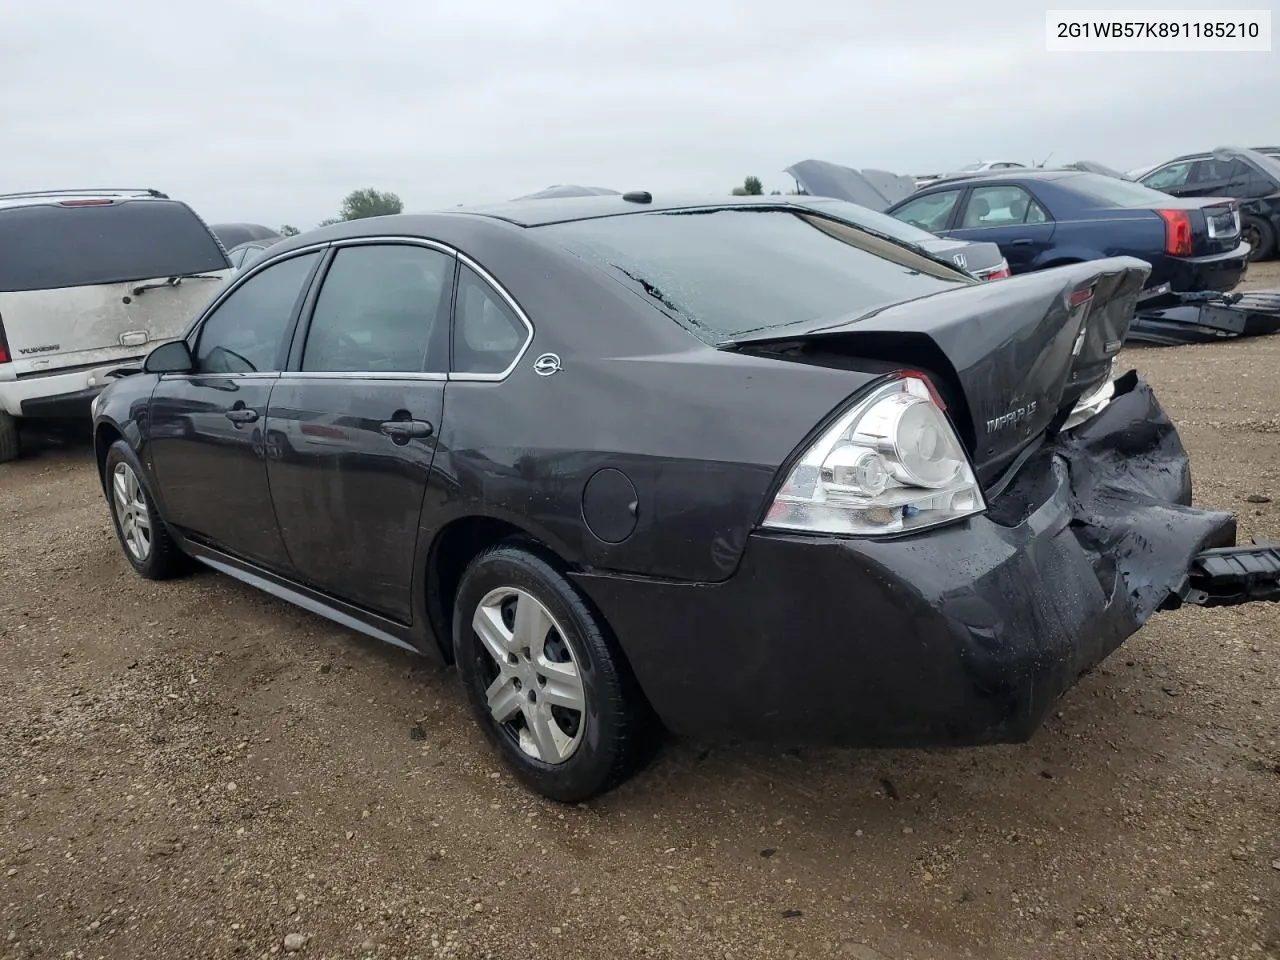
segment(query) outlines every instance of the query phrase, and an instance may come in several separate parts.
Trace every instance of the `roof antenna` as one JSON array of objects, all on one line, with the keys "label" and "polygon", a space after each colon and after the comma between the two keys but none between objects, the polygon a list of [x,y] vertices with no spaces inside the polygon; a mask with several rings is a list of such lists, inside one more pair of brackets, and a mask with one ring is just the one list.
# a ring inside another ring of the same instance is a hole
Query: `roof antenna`
[{"label": "roof antenna", "polygon": [[1053,156],[1052,150],[1049,155],[1046,156],[1045,160],[1036,165],[1036,169],[1043,169],[1047,163],[1049,159]]}]

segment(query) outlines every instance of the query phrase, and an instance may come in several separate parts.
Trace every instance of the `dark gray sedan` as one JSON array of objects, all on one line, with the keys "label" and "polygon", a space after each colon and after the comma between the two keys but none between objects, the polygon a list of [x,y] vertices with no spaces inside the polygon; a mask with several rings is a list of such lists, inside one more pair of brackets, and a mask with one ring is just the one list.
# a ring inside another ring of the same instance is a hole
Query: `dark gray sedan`
[{"label": "dark gray sedan", "polygon": [[912,244],[864,225],[847,204],[809,198],[673,201],[632,193],[347,222],[279,242],[237,276],[178,340],[159,347],[95,401],[95,443],[103,487],[125,558],[145,578],[171,578],[194,560],[378,639],[456,664],[476,720],[515,773],[547,797],[576,802],[618,783],[642,765],[664,729],[688,735],[875,745],[995,743],[1029,737],[1063,691],[1165,605],[1242,601],[1275,592],[1280,562],[1263,548],[1234,548],[1234,516],[1192,508],[1188,462],[1175,430],[1146,382],[1112,368],[1148,266],[1113,258],[986,284]]}]

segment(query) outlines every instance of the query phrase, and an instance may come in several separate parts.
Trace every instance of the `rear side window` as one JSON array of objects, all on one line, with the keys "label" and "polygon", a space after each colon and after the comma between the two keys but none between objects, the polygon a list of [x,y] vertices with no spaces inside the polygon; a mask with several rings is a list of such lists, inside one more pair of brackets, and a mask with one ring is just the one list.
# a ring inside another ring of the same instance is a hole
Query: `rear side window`
[{"label": "rear side window", "polygon": [[459,283],[456,301],[453,343],[453,370],[460,373],[500,373],[510,365],[522,348],[527,337],[527,330],[509,306],[495,290],[465,264],[459,269]]},{"label": "rear side window", "polygon": [[146,280],[227,270],[229,263],[212,234],[195,214],[180,202],[148,199],[84,206],[44,204],[0,210],[0,292],[39,290]]},{"label": "rear side window", "polygon": [[230,293],[205,320],[199,332],[195,354],[195,372],[209,374],[229,374],[279,371],[281,367],[285,335],[304,289],[320,256],[318,251],[286,259],[255,274]]},{"label": "rear side window", "polygon": [[1042,206],[1022,187],[1008,185],[973,188],[961,221],[961,228],[978,228],[1041,223],[1047,222],[1048,217]]},{"label": "rear side window", "polygon": [[818,319],[851,318],[880,307],[971,284],[971,280],[911,250],[873,236],[852,226],[804,212],[745,207],[725,209],[623,215],[539,227],[568,249],[610,273],[707,342],[715,343],[737,335]]}]

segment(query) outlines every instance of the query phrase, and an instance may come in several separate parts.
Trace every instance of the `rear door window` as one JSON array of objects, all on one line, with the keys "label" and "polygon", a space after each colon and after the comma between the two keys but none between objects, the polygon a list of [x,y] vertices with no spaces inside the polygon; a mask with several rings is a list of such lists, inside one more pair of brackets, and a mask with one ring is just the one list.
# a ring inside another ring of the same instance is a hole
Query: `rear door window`
[{"label": "rear door window", "polygon": [[969,196],[961,222],[961,229],[967,229],[1041,223],[1047,222],[1048,217],[1042,206],[1023,188],[1011,185],[975,187]]},{"label": "rear door window", "polygon": [[706,342],[716,343],[739,335],[817,319],[847,320],[877,308],[978,282],[922,255],[913,249],[878,237],[854,226],[805,211],[762,207],[737,207],[615,216],[537,227],[574,253],[600,267]]},{"label": "rear door window", "polygon": [[225,254],[203,222],[184,203],[150,198],[89,205],[41,204],[0,210],[0,293],[118,283],[223,271],[230,267]]},{"label": "rear door window", "polygon": [[433,248],[404,244],[355,245],[338,250],[325,278],[311,318],[300,369],[313,372],[389,373],[445,372],[447,368],[447,321],[454,262],[453,257]]},{"label": "rear door window", "polygon": [[261,372],[277,372],[282,368],[285,338],[298,305],[321,254],[315,251],[284,260],[253,275],[229,294],[204,321],[198,334],[195,356],[195,372],[207,374],[235,374]]},{"label": "rear door window", "polygon": [[911,200],[895,211],[893,216],[930,233],[937,233],[946,229],[961,191],[957,189],[932,194]]}]

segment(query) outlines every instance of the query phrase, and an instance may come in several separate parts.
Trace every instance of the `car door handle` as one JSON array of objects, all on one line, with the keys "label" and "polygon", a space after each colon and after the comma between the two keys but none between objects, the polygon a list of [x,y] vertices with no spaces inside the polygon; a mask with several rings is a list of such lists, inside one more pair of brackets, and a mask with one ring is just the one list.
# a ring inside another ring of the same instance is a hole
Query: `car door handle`
[{"label": "car door handle", "polygon": [[398,444],[406,444],[410,439],[430,437],[433,431],[432,425],[426,421],[414,420],[391,420],[380,423],[380,431]]},{"label": "car door handle", "polygon": [[259,415],[256,410],[245,408],[237,408],[225,412],[226,418],[237,425],[255,422],[259,419]]},{"label": "car door handle", "polygon": [[1034,240],[1026,238],[1017,239],[1010,241],[1010,246],[1030,246],[1034,244]]}]

